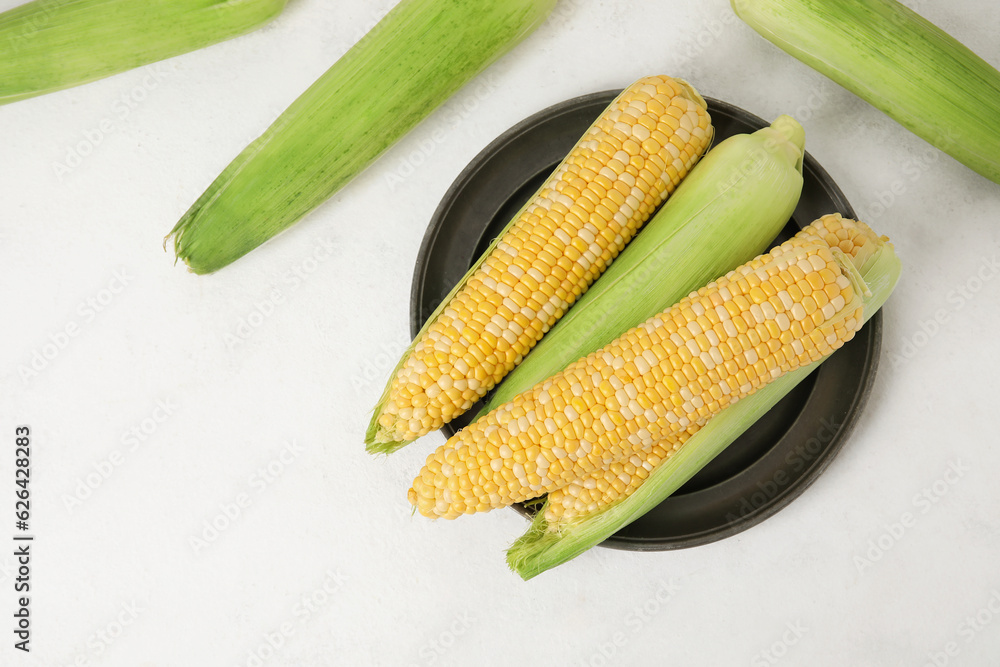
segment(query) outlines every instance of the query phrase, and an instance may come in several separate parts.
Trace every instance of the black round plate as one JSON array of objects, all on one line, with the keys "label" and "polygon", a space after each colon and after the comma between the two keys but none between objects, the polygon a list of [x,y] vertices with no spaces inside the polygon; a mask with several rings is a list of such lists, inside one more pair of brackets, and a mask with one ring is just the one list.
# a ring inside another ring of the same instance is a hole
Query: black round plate
[{"label": "black round plate", "polygon": [[[842,446],[867,399],[876,370],[881,338],[881,316],[878,312],[854,338],[702,470],[657,507],[603,542],[603,546],[632,550],[667,550],[701,545],[736,534],[776,513],[803,492],[825,469]],[[455,180],[433,216],[418,255],[411,296],[411,330],[413,335],[528,198],[534,193],[619,91],[606,91],[568,100],[535,114],[504,133],[480,153]],[[803,169],[804,185],[800,201],[777,243],[824,214],[839,212],[846,217],[857,217],[844,195],[818,163],[806,152]],[[735,134],[752,132],[770,124],[728,103],[706,97],[715,130],[715,143]],[[467,424],[478,411],[479,405],[444,428],[448,436]],[[532,511],[519,504],[518,511],[529,516]]]}]

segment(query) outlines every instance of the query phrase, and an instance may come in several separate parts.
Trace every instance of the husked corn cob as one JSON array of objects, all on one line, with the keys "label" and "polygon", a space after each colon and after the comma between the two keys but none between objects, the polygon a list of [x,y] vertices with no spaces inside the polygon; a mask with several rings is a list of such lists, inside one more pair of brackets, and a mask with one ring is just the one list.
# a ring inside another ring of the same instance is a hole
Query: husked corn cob
[{"label": "husked corn cob", "polygon": [[[549,530],[558,530],[561,523],[581,515],[599,511],[629,495],[643,483],[657,466],[672,455],[701,425],[673,436],[668,436],[648,449],[634,454],[627,460],[615,462],[565,486],[549,493],[544,511]],[[808,237],[820,239],[831,248],[837,248],[852,259],[855,266],[860,266],[876,249],[879,238],[865,223],[842,218],[839,213],[821,217],[803,229],[796,238]]]},{"label": "husked corn cob", "polygon": [[499,238],[431,318],[397,368],[375,412],[366,437],[370,450],[387,453],[441,426],[467,410],[506,375],[611,262],[660,203],[669,195],[708,147],[712,131],[704,100],[687,83],[664,76],[650,76],[635,82],[612,103]]},{"label": "husked corn cob", "polygon": [[407,497],[423,515],[449,518],[504,506],[550,492],[617,462],[626,462],[660,441],[694,431],[726,407],[786,372],[823,358],[851,339],[863,321],[862,303],[849,276],[846,256],[813,234],[803,233],[699,290],[668,309],[465,428],[429,456]]}]

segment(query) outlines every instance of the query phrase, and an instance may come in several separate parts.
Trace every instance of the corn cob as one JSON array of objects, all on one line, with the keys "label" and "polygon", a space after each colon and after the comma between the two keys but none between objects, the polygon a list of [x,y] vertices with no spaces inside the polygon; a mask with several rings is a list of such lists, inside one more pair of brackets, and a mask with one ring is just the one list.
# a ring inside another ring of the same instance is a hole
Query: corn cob
[{"label": "corn cob", "polygon": [[[560,530],[560,524],[581,515],[600,511],[634,492],[657,466],[677,451],[701,425],[660,441],[647,450],[633,454],[627,461],[618,461],[549,494],[544,511],[549,530]],[[854,266],[861,266],[874,251],[880,240],[865,223],[844,219],[837,213],[816,220],[799,233],[800,238],[819,238],[831,248],[837,248],[850,258]]]},{"label": "corn cob", "polygon": [[423,515],[450,518],[522,502],[555,490],[616,462],[624,462],[662,440],[695,431],[731,403],[748,396],[785,372],[822,359],[851,339],[862,323],[862,301],[850,277],[850,262],[843,253],[812,234],[802,234],[712,283],[605,346],[465,428],[430,455],[407,496]]},{"label": "corn cob", "polygon": [[737,15],[768,40],[876,107],[912,132],[990,180],[1000,182],[1000,72],[948,34],[896,0],[730,0]]},{"label": "corn cob", "polygon": [[671,197],[601,277],[508,376],[487,399],[482,416],[594,350],[604,346],[622,333],[669,307],[695,289],[766,251],[791,216],[801,194],[804,129],[790,116],[780,116],[771,126],[750,134],[733,135],[714,147],[696,166]]},{"label": "corn cob", "polygon": [[296,222],[335,193],[463,85],[540,25],[552,10],[556,0],[402,0],[382,20],[294,102],[216,178],[171,231],[175,252],[195,273],[210,273],[231,263]]},{"label": "corn cob", "polygon": [[0,14],[0,104],[9,103],[103,78],[129,69],[191,51],[250,31],[280,14],[287,0],[240,0],[225,2],[206,0],[34,0]]},{"label": "corn cob", "polygon": [[434,313],[400,363],[377,407],[366,437],[370,451],[387,453],[441,426],[468,409],[506,375],[612,260],[706,150],[711,138],[710,121],[704,101],[687,83],[664,76],[641,78],[612,103],[478,263]]},{"label": "corn cob", "polygon": [[[644,482],[633,492],[600,509],[550,523],[547,519],[548,508],[536,514],[527,532],[512,545],[507,554],[507,562],[522,578],[528,579],[577,556],[648,512],[677,490],[783,398],[789,392],[819,366],[823,360],[784,374],[752,395],[729,406],[688,439],[678,451],[655,467]],[[862,243],[863,250],[848,256],[852,269],[861,275],[860,289],[863,296],[865,321],[871,318],[889,297],[899,278],[900,262],[887,238],[882,237],[874,243]],[[822,221],[830,230],[840,216],[826,216]],[[838,229],[836,238],[843,243]],[[845,225],[850,227],[851,221],[844,220]],[[829,243],[836,242],[826,234]]]}]

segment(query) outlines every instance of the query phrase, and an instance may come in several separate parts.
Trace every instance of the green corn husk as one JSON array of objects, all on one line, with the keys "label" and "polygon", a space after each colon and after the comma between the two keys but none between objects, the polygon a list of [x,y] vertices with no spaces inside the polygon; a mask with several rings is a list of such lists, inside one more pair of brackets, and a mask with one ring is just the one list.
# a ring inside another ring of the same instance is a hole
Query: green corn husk
[{"label": "green corn husk", "polygon": [[733,135],[708,152],[656,214],[594,284],[498,387],[480,413],[480,417],[618,337],[622,333],[663,311],[700,286],[763,253],[789,220],[801,194],[804,130],[793,118],[782,115],[769,127],[750,134]]},{"label": "green corn husk", "polygon": [[[557,527],[549,525],[544,518],[545,507],[539,510],[526,533],[513,544],[507,553],[507,564],[525,580],[572,559],[648,512],[683,485],[777,403],[793,388],[819,366],[822,360],[781,376],[755,393],[733,404],[711,419],[674,454],[657,467],[635,492],[601,511],[572,519]],[[881,307],[896,285],[900,272],[900,263],[891,244],[881,242],[877,250],[865,259],[861,267],[855,267],[844,253],[835,252],[864,301],[864,315],[866,322]]]},{"label": "green corn husk", "polygon": [[278,15],[285,7],[287,0],[34,0],[0,14],[0,105],[82,84],[213,44],[251,31]]},{"label": "green corn husk", "polygon": [[249,145],[220,175],[182,217],[172,231],[175,253],[196,273],[208,273],[224,267],[292,225],[340,189],[458,89],[540,25],[554,7],[555,0],[403,0],[305,92],[257,139]]},{"label": "green corn husk", "polygon": [[870,103],[912,132],[990,180],[1000,182],[1000,72],[948,34],[895,0],[730,0],[736,14],[769,41]]}]

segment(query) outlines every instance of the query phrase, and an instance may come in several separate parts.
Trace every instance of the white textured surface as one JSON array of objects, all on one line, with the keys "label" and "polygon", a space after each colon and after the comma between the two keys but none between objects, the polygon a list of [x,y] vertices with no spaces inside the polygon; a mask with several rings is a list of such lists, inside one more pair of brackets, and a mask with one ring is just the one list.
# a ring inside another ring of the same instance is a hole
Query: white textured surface
[{"label": "white textured surface", "polygon": [[[8,509],[0,537],[12,533],[13,428],[25,422],[34,429],[34,651],[23,656],[5,629],[0,664],[49,666],[298,665],[988,665],[1000,654],[1000,502],[995,330],[1000,324],[1000,188],[962,167],[731,19],[726,1],[564,0],[548,23],[306,221],[233,266],[206,278],[184,272],[161,247],[162,236],[225,165],[393,3],[389,0],[294,0],[280,20],[255,34],[86,86],[0,108],[0,446],[0,496]],[[386,460],[371,459],[360,444],[369,412],[406,337],[410,277],[423,230],[439,199],[464,165],[506,127],[553,103],[660,71],[689,79],[702,91],[768,118],[788,112],[804,121],[808,148],[879,231],[891,236],[905,264],[904,278],[887,308],[884,353],[872,400],[847,446],[815,485],[783,512],[738,537],[683,552],[636,554],[597,549],[526,584],[506,570],[502,551],[526,526],[513,511],[435,523],[410,515],[404,492],[438,434]],[[1000,66],[1000,8],[986,0],[920,4],[922,12]],[[418,170],[391,191],[386,180],[439,129],[445,130]],[[190,540],[239,498],[245,507],[211,543],[196,551]],[[18,374],[70,324],[79,329],[34,378]],[[0,607],[9,624],[14,602],[10,549],[1,548]],[[67,152],[103,126],[100,144],[66,175],[56,173]],[[930,337],[920,332],[940,309],[947,321]],[[229,339],[248,318],[258,325],[237,345]],[[879,542],[888,549],[869,567],[858,562]],[[89,478],[95,487],[79,504],[66,503]],[[967,468],[953,485],[942,481],[954,461]],[[936,483],[943,496],[931,503],[918,495]],[[275,478],[256,472],[285,457]],[[955,291],[970,281],[978,290],[967,299]],[[124,436],[133,427],[148,430],[142,441]],[[907,511],[915,520],[892,536]]]}]

